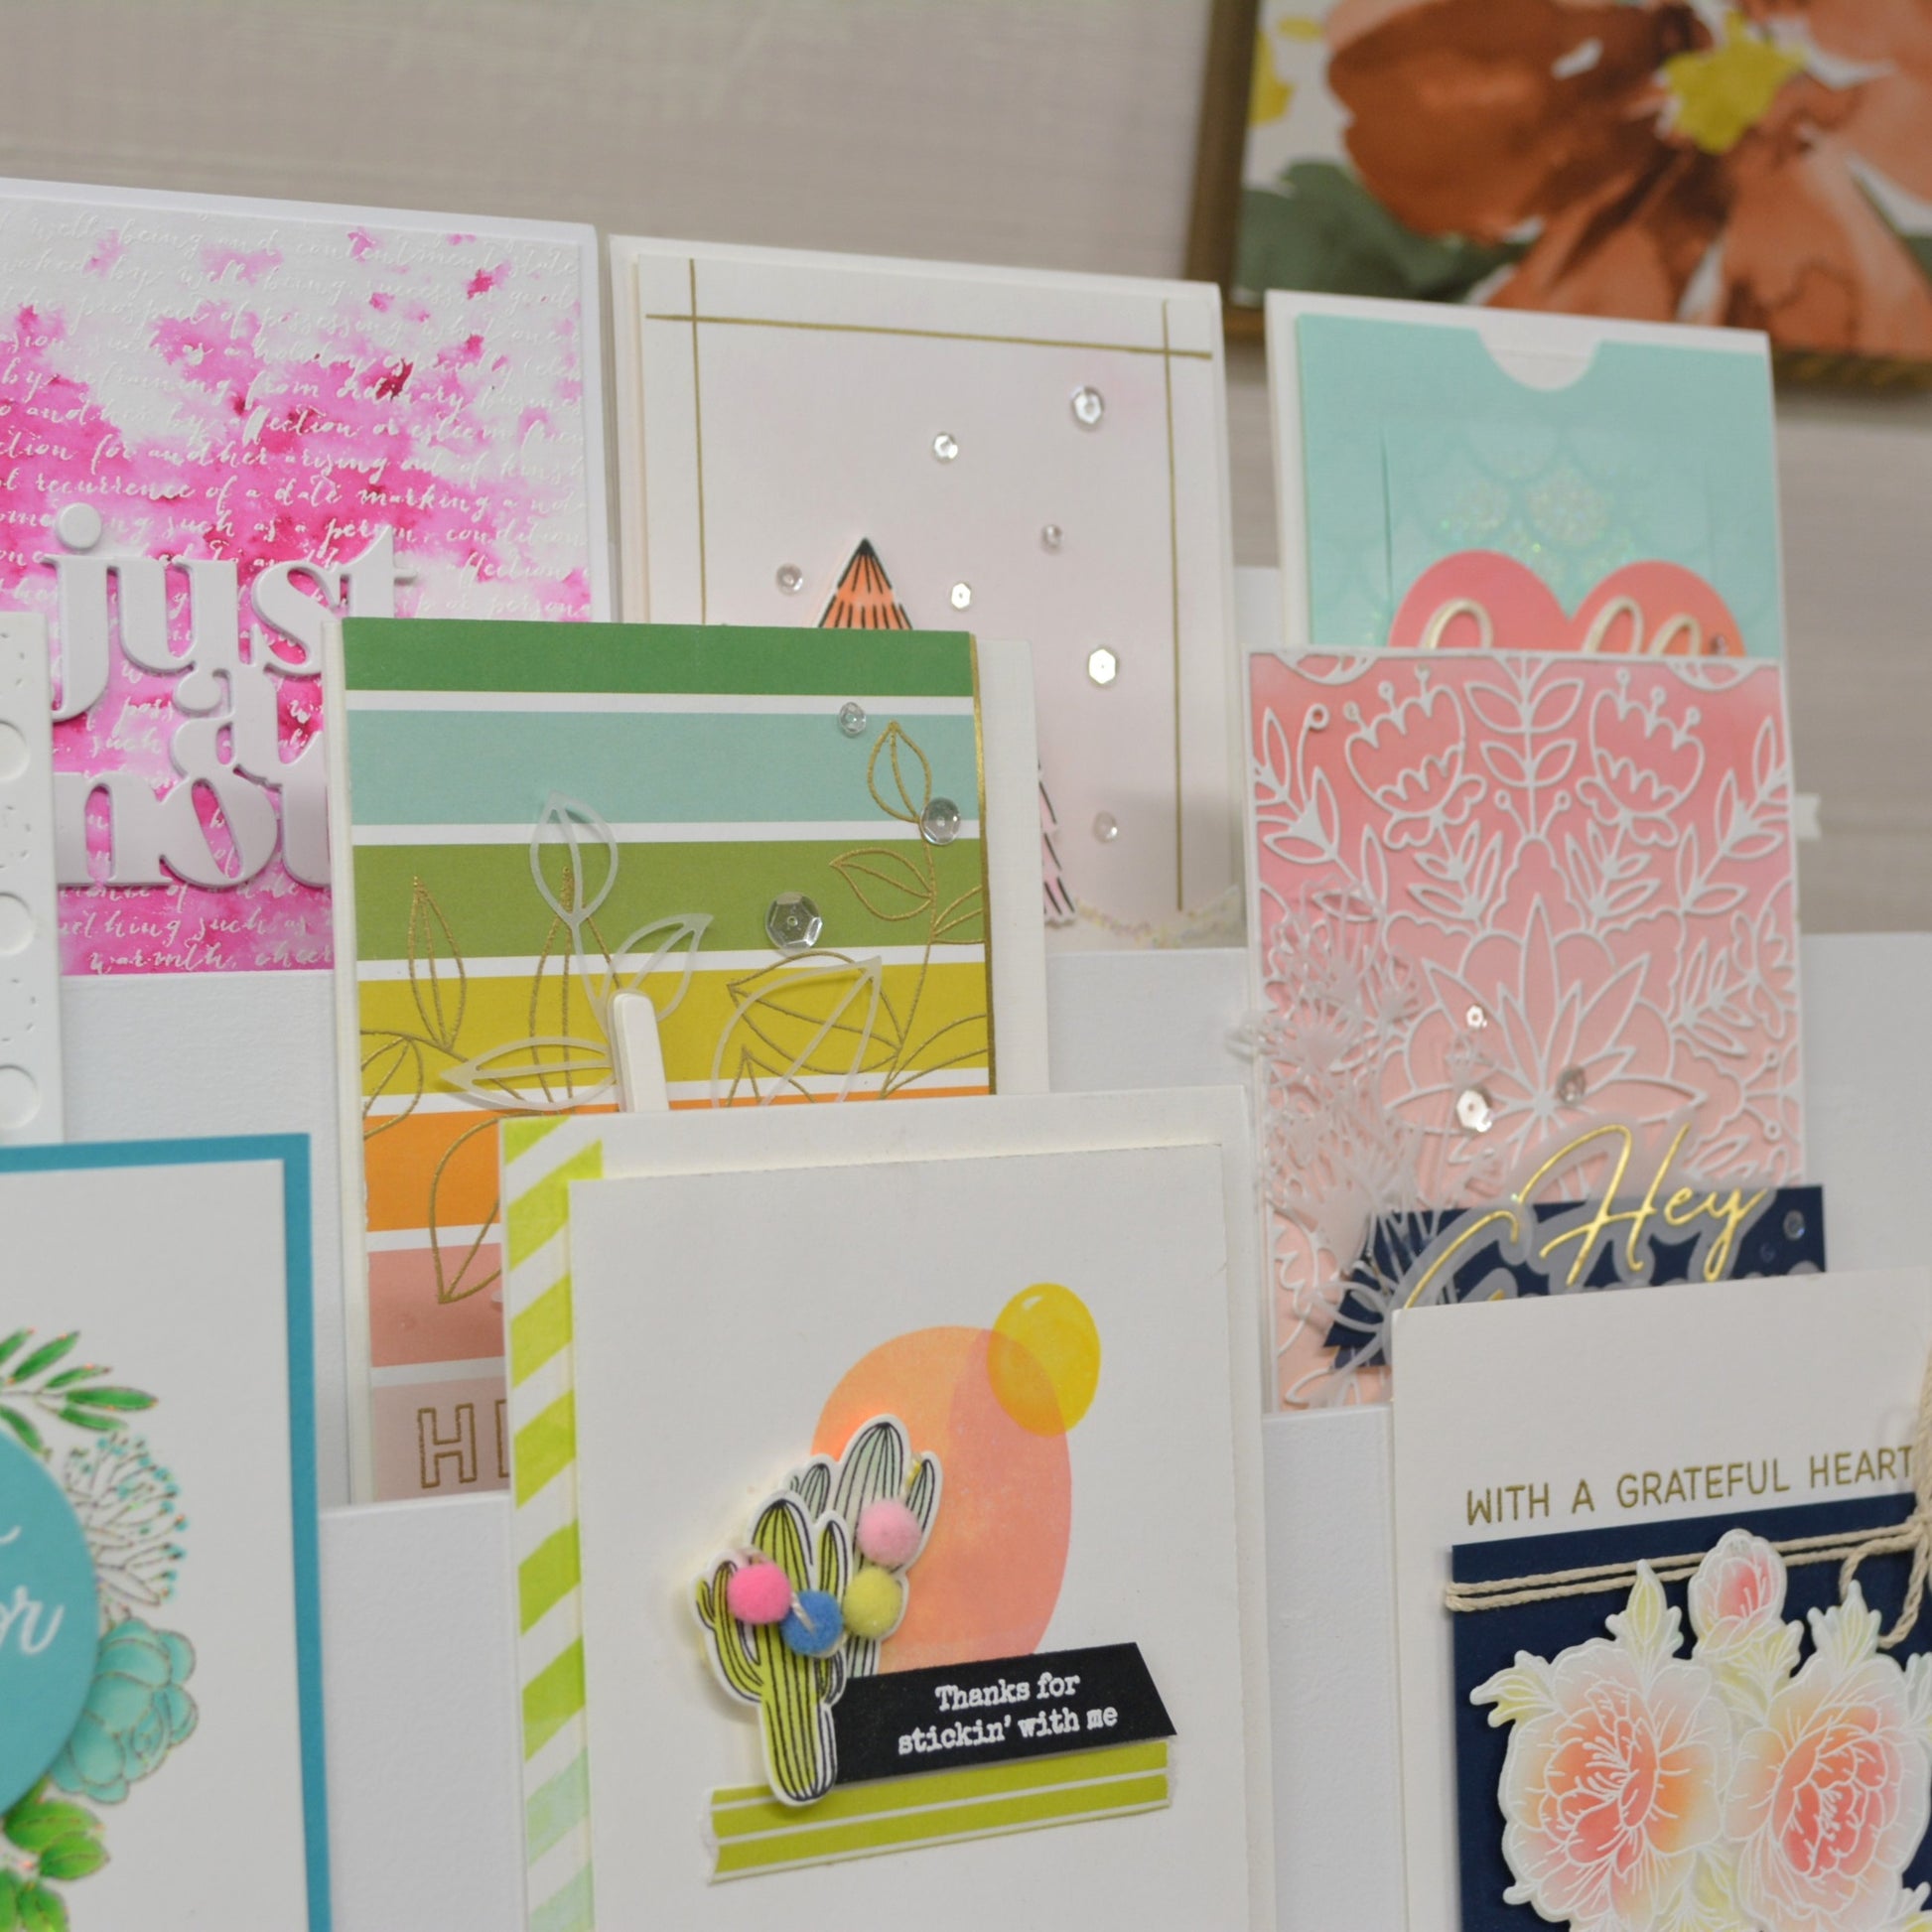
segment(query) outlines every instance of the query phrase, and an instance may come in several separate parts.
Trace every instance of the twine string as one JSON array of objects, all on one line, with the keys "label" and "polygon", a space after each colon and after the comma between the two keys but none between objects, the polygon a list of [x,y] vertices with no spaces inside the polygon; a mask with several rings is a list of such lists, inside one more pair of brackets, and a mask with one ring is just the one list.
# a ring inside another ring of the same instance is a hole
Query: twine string
[{"label": "twine string", "polygon": [[[1892,1629],[1878,1639],[1882,1648],[1893,1649],[1910,1635],[1920,1615],[1932,1567],[1932,1356],[1929,1352],[1920,1392],[1912,1445],[1914,1508],[1901,1523],[1861,1532],[1836,1533],[1771,1542],[1788,1568],[1834,1562],[1840,1566],[1839,1594],[1843,1599],[1866,1557],[1908,1553],[1911,1560],[1907,1588]],[[1627,1590],[1638,1581],[1635,1561],[1586,1566],[1484,1582],[1450,1583],[1445,1589],[1446,1606],[1454,1613],[1498,1609],[1588,1594]],[[1649,1561],[1647,1566],[1659,1583],[1683,1582],[1693,1576],[1710,1551],[1691,1551]]]}]

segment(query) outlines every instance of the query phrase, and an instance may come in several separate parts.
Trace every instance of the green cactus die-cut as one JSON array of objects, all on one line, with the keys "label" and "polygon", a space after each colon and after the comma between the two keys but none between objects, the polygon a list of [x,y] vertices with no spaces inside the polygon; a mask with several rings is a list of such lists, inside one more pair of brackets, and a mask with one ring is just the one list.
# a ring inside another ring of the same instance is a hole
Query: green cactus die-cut
[{"label": "green cactus die-cut", "polygon": [[[726,1596],[739,1561],[726,1558],[697,1586],[696,1608],[719,1678],[732,1695],[759,1708],[766,1773],[773,1792],[788,1804],[807,1804],[824,1795],[836,1779],[836,1740],[831,1712],[847,1682],[843,1648],[821,1659],[803,1656],[787,1647],[778,1624],[747,1625],[731,1615]],[[814,1524],[798,1499],[787,1492],[770,1498],[759,1510],[751,1537],[752,1548],[777,1565],[790,1583],[794,1596],[809,1588],[841,1596],[851,1568],[850,1542],[844,1522],[833,1516]]]},{"label": "green cactus die-cut", "polygon": [[[716,1675],[731,1696],[758,1708],[766,1778],[774,1795],[790,1805],[807,1805],[828,1793],[837,1777],[836,1733],[832,1712],[850,1678],[875,1672],[881,1643],[848,1634],[831,1655],[814,1659],[790,1650],[777,1623],[750,1625],[733,1616],[727,1603],[730,1582],[747,1557],[722,1558],[696,1587],[695,1608]],[[762,1503],[754,1522],[749,1549],[778,1565],[796,1597],[810,1588],[841,1599],[857,1566],[853,1538],[858,1516],[871,1502],[885,1498],[903,1500],[921,1525],[921,1551],[937,1510],[941,1484],[939,1461],[931,1455],[913,1456],[905,1427],[895,1418],[881,1417],[861,1426],[838,1460],[816,1456],[790,1473],[784,1490]]]}]

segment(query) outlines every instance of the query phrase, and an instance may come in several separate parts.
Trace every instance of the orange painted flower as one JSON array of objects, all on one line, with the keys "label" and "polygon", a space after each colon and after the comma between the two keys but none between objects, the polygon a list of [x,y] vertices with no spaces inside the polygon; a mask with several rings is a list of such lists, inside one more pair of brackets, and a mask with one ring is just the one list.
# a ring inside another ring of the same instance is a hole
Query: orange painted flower
[{"label": "orange painted flower", "polygon": [[1643,1932],[1668,1919],[1695,1878],[1700,1856],[1719,1841],[1731,1752],[1730,1724],[1711,1671],[1696,1662],[1678,1660],[1680,1612],[1666,1608],[1660,1587],[1646,1566],[1624,1611],[1608,1618],[1613,1640],[1597,1638],[1563,1652],[1550,1664],[1520,1652],[1515,1665],[1471,1692],[1472,1701],[1496,1706],[1490,1722],[1513,1724],[1499,1796],[1506,1821],[1503,1852],[1515,1882],[1504,1895],[1509,1903],[1529,1903],[1544,1919],[1595,1932]]},{"label": "orange painted flower", "polygon": [[1894,1921],[1900,1879],[1927,1828],[1932,1749],[1926,1734],[1927,1658],[1915,1656],[1906,1670],[1877,1653],[1878,1617],[1865,1608],[1856,1583],[1844,1604],[1811,1615],[1816,1653],[1772,1700],[1763,1723],[1740,1739],[1725,1818],[1726,1836],[1735,1843],[1738,1903],[1762,1932],[1876,1932]]},{"label": "orange painted flower", "polygon": [[1418,234],[1522,250],[1485,294],[1492,305],[1761,327],[1782,346],[1870,355],[1932,357],[1932,282],[1882,211],[1886,193],[1932,202],[1932,9],[1921,0],[1341,0],[1328,17],[1328,86],[1352,117],[1345,144],[1365,186],[1391,214]]}]

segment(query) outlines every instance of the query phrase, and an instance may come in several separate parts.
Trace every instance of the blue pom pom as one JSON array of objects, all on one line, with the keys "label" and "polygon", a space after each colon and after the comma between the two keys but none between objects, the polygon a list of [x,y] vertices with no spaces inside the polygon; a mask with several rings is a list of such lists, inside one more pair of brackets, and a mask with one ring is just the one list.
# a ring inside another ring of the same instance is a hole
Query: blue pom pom
[{"label": "blue pom pom", "polygon": [[781,1636],[787,1647],[796,1653],[810,1657],[825,1657],[837,1648],[844,1635],[842,1611],[838,1599],[825,1590],[808,1589],[798,1593],[795,1606],[785,1617],[780,1627]]}]

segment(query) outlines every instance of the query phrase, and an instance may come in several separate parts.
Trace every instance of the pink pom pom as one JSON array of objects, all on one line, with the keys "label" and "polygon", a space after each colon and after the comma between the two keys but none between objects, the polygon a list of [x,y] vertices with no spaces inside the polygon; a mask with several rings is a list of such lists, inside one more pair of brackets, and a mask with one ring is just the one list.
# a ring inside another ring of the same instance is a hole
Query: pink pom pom
[{"label": "pink pom pom", "polygon": [[861,1513],[857,1527],[857,1541],[861,1555],[885,1569],[897,1569],[910,1562],[917,1553],[923,1535],[917,1519],[904,1502],[895,1499],[881,1499],[869,1504]]},{"label": "pink pom pom", "polygon": [[753,1626],[781,1622],[791,1608],[792,1589],[787,1576],[777,1564],[759,1560],[734,1571],[727,1587],[727,1602],[732,1615],[740,1621]]}]

